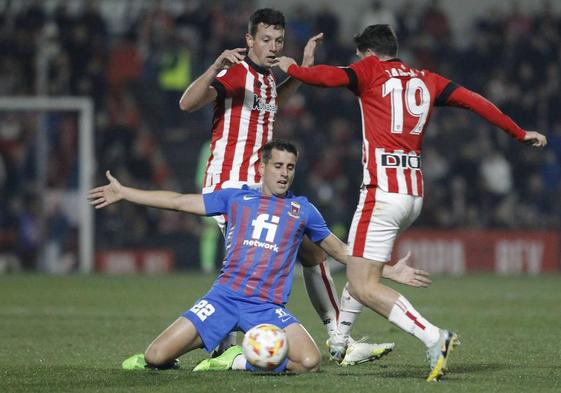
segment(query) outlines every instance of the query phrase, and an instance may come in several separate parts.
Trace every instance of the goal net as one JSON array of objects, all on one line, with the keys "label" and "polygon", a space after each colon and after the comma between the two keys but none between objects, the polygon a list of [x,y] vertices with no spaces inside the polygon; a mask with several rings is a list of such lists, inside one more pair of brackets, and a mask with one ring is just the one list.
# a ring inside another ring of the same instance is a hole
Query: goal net
[{"label": "goal net", "polygon": [[87,192],[92,186],[94,163],[93,116],[93,104],[91,98],[81,97],[0,97],[0,164],[2,171],[2,214],[3,222],[0,228],[0,270],[3,264],[16,261],[18,266],[51,273],[81,272],[86,273],[92,272],[94,265],[93,212],[86,199]]}]

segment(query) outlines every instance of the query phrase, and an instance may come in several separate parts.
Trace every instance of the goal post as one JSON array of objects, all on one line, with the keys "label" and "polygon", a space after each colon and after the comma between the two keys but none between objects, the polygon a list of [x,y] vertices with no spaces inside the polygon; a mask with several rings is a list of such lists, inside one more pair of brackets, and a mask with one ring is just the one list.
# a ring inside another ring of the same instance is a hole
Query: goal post
[{"label": "goal post", "polygon": [[[78,200],[78,254],[77,258],[78,268],[81,273],[91,273],[94,269],[94,232],[93,211],[87,200],[87,192],[93,186],[94,164],[94,137],[93,133],[94,121],[94,107],[92,99],[88,97],[74,96],[53,97],[49,96],[9,96],[0,97],[0,112],[65,112],[69,111],[78,113],[78,186],[77,190]],[[39,140],[46,137],[40,135]]]}]

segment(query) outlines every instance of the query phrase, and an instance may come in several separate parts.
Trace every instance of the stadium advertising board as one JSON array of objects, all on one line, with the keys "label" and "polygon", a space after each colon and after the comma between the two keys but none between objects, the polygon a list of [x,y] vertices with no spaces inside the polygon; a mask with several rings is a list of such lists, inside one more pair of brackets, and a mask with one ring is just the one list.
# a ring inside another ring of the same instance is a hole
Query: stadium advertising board
[{"label": "stadium advertising board", "polygon": [[173,252],[166,250],[111,250],[98,252],[96,256],[96,271],[101,273],[116,274],[144,273],[149,274],[157,274],[170,272],[173,270],[175,262]]},{"label": "stadium advertising board", "polygon": [[466,272],[479,271],[486,271],[504,275],[525,273],[530,274],[536,274],[552,272],[558,272],[561,265],[560,261],[559,234],[554,232],[534,231],[447,231],[425,230],[409,230],[396,241],[394,260],[403,255],[410,249],[412,256],[412,262],[415,266],[426,270],[432,273],[441,273],[455,275],[460,275]]}]

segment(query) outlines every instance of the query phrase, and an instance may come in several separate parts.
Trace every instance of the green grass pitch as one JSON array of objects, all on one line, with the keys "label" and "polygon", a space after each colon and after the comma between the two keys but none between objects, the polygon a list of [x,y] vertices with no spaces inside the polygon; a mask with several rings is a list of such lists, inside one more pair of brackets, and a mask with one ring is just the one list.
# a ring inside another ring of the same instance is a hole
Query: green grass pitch
[{"label": "green grass pitch", "polygon": [[[120,369],[120,362],[129,355],[143,351],[153,338],[208,289],[213,277],[193,274],[180,274],[167,276],[139,277],[10,275],[0,276],[0,392],[223,392],[350,392],[520,392],[561,391],[561,276],[503,278],[485,275],[469,276],[460,278],[434,277],[434,285],[428,289],[399,288],[426,318],[440,326],[457,330],[463,343],[452,355],[449,364],[450,371],[442,382],[433,385],[424,381],[427,369],[421,344],[369,310],[364,312],[355,328],[354,337],[368,335],[372,341],[395,341],[396,350],[380,361],[345,368],[329,363],[324,343],[326,335],[306,296],[301,278],[296,277],[289,307],[316,339],[323,355],[321,373],[305,375],[259,375],[241,372],[191,373],[190,369],[207,355],[199,350],[181,357],[182,370],[126,372]],[[337,287],[342,288],[344,275],[336,275]]]}]

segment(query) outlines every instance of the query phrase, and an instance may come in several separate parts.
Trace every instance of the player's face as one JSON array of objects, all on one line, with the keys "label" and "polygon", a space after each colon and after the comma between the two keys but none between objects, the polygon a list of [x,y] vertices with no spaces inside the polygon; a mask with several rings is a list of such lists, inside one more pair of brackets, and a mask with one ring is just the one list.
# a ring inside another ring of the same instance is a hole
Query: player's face
[{"label": "player's face", "polygon": [[262,177],[263,194],[267,195],[274,195],[280,197],[285,196],[291,185],[294,178],[297,157],[293,153],[272,149],[271,159],[266,163],[261,162],[259,170]]},{"label": "player's face", "polygon": [[260,66],[269,68],[272,66],[273,62],[280,53],[284,45],[284,29],[275,26],[259,23],[255,37],[250,34],[246,34],[246,42],[249,49],[248,56],[254,63]]}]

